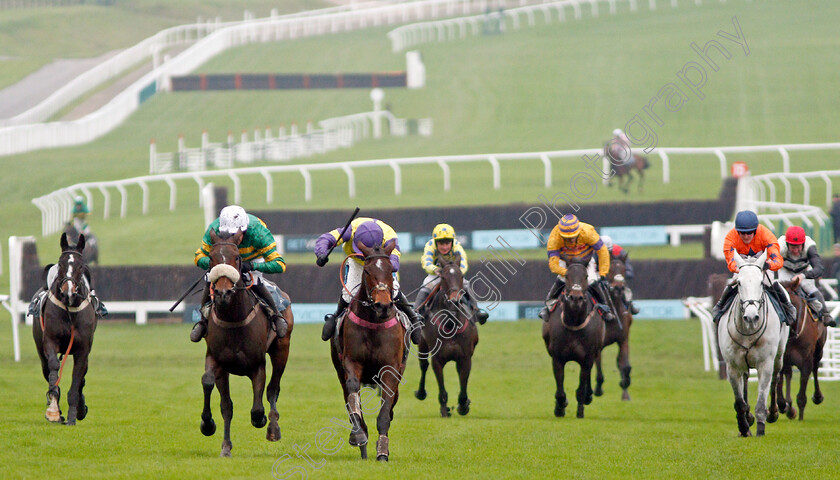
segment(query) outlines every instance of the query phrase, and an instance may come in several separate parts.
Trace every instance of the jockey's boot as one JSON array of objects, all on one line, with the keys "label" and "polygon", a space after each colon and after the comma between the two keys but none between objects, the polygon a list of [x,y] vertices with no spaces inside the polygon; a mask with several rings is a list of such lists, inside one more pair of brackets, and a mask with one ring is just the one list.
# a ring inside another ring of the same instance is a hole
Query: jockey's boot
[{"label": "jockey's boot", "polygon": [[555,298],[561,292],[565,285],[565,282],[558,276],[550,289],[549,293],[547,294],[545,302],[545,306],[539,311],[539,316],[544,322],[548,322],[550,312],[550,308],[549,303],[551,303],[551,308],[556,303]]},{"label": "jockey's boot", "polygon": [[269,317],[269,321],[276,333],[278,338],[282,338],[286,336],[288,329],[288,325],[284,317],[279,313],[272,296],[265,284],[260,282],[253,285],[251,288],[263,302],[267,309],[267,313]]},{"label": "jockey's boot", "polygon": [[635,315],[639,313],[640,309],[633,303],[632,298],[632,292],[630,288],[625,285],[623,299],[624,299],[627,310],[631,312],[631,314]]},{"label": "jockey's boot", "polygon": [[596,300],[596,307],[601,313],[603,319],[607,322],[612,322],[616,320],[616,318],[608,302],[609,296],[609,287],[603,281],[599,281],[589,287],[589,291],[592,293]]},{"label": "jockey's boot", "polygon": [[419,313],[421,309],[424,305],[424,303],[430,294],[432,290],[426,287],[422,287],[418,292],[417,296],[413,305],[414,310]]},{"label": "jockey's boot", "polygon": [[463,297],[472,311],[472,321],[481,325],[485,324],[490,315],[487,312],[480,309],[476,300],[468,293]]},{"label": "jockey's boot", "polygon": [[107,316],[109,312],[102,301],[96,296],[95,290],[90,290],[91,303],[95,310],[96,315],[100,318]]},{"label": "jockey's boot", "polygon": [[820,318],[823,324],[828,327],[836,327],[837,323],[835,319],[831,316],[830,311],[827,306],[825,302],[825,298],[819,290],[816,290],[813,295],[820,304],[821,307],[820,312]]},{"label": "jockey's boot", "polygon": [[30,303],[27,314],[33,317],[33,318],[37,318],[40,314],[40,309],[41,301],[45,295],[46,295],[47,291],[43,289],[39,289],[33,296]]},{"label": "jockey's boot", "polygon": [[190,334],[190,340],[195,343],[200,341],[206,334],[207,330],[207,325],[211,307],[209,289],[209,282],[205,286],[199,310],[200,318],[193,327]]},{"label": "jockey's boot", "polygon": [[394,304],[398,309],[407,315],[412,324],[411,335],[411,340],[415,345],[419,344],[421,337],[421,328],[424,323],[424,319],[423,316],[414,311],[414,310],[401,290],[394,299],[395,300]]},{"label": "jockey's boot", "polygon": [[335,333],[337,320],[343,313],[349,304],[340,296],[336,311],[333,313],[325,315],[324,319],[325,323],[323,327],[321,337],[323,341],[328,341]]},{"label": "jockey's boot", "polygon": [[635,315],[639,313],[640,311],[639,307],[635,305],[632,301],[628,302],[627,303],[627,307],[631,314]]},{"label": "jockey's boot", "polygon": [[786,318],[780,320],[784,323],[791,325],[796,322],[797,312],[795,307],[791,302],[789,296],[783,286],[777,281],[773,281],[772,287],[784,309]]},{"label": "jockey's boot", "polygon": [[711,312],[713,319],[714,324],[718,323],[724,312],[725,305],[733,295],[737,292],[737,288],[733,285],[727,284],[718,301],[713,307]]}]

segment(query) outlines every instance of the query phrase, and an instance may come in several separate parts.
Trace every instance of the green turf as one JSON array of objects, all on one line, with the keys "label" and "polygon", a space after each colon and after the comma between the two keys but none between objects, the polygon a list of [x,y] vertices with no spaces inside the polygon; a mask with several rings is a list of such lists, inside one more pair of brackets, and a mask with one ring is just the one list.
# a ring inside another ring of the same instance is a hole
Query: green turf
[{"label": "green turf", "polygon": [[[703,370],[699,322],[694,322],[644,321],[632,325],[630,402],[621,402],[613,345],[605,351],[605,394],[586,407],[584,419],[574,419],[577,364],[567,367],[566,392],[571,398],[570,418],[554,418],[554,380],[537,321],[489,323],[481,328],[469,386],[472,409],[466,417],[439,418],[436,385],[430,372],[429,398],[422,403],[412,396],[420,376],[416,358],[410,358],[391,430],[391,461],[386,465],[358,460],[358,450],[350,449],[342,432],[335,455],[322,455],[315,446],[318,432],[331,426],[331,418],[345,419],[340,388],[330,362],[327,346],[318,340],[319,325],[299,325],[293,332],[291,354],[282,385],[281,442],[270,443],[249,424],[250,383],[242,377],[233,377],[233,459],[220,459],[221,425],[217,392],[211,399],[218,430],[214,437],[203,437],[198,429],[202,400],[203,346],[188,342],[188,325],[99,325],[85,389],[90,414],[74,428],[48,424],[43,418],[45,387],[28,327],[23,329],[23,362],[14,364],[9,353],[0,356],[0,400],[4,414],[0,469],[2,478],[42,478],[60,473],[67,478],[272,478],[272,467],[284,454],[290,457],[275,468],[276,479],[296,466],[307,469],[310,478],[550,478],[827,478],[838,464],[834,434],[840,415],[835,407],[840,388],[836,382],[822,382],[826,403],[816,407],[809,400],[804,423],[783,418],[767,427],[766,438],[738,438],[730,384]],[[458,395],[454,366],[444,370],[451,405]],[[313,461],[323,465],[314,471],[294,450],[307,444]],[[5,326],[0,331],[0,342],[8,346],[10,334]],[[375,419],[369,418],[370,432],[375,433]],[[64,392],[69,388],[69,376],[65,371]]]}]

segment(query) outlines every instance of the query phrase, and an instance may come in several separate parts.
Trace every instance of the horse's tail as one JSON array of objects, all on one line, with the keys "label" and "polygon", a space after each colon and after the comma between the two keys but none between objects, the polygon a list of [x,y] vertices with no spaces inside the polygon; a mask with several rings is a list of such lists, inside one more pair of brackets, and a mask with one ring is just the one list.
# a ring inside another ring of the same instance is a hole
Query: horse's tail
[{"label": "horse's tail", "polygon": [[642,165],[641,169],[648,169],[650,166],[650,164],[646,156],[641,156],[640,154],[639,158]]}]

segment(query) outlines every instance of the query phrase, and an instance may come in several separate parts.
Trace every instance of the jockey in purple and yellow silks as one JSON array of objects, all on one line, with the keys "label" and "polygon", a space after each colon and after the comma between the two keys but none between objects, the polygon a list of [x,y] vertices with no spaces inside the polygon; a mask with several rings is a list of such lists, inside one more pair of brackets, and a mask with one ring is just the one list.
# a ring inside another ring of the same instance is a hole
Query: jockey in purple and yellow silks
[{"label": "jockey in purple and yellow silks", "polygon": [[[547,304],[554,301],[556,296],[561,292],[565,284],[566,260],[577,261],[587,264],[588,279],[590,291],[599,303],[605,320],[609,321],[614,320],[615,316],[606,305],[609,293],[606,283],[606,276],[609,271],[610,256],[607,248],[592,225],[580,222],[575,215],[567,214],[561,218],[557,225],[551,231],[547,245],[547,252],[549,260],[549,269],[558,276],[546,299]],[[547,306],[540,311],[540,316],[544,321],[548,321],[549,307]]]},{"label": "jockey in purple and yellow silks", "polygon": [[[342,315],[361,285],[364,259],[355,243],[359,242],[370,248],[377,246],[384,247],[391,242],[395,245],[390,256],[394,276],[392,296],[396,307],[406,314],[411,322],[415,324],[423,321],[422,317],[414,311],[405,296],[400,290],[397,275],[400,265],[400,254],[397,235],[393,228],[383,221],[366,217],[358,217],[352,221],[347,229],[338,228],[322,234],[316,241],[314,252],[318,259],[318,266],[326,264],[329,251],[336,246],[343,244],[345,255],[353,257],[347,264],[345,283],[348,289],[342,289],[336,312],[325,316],[325,322],[322,332],[322,338],[325,342],[334,336],[338,318]],[[412,328],[411,339],[415,344],[420,341],[420,328]]]},{"label": "jockey in purple and yellow silks", "polygon": [[[424,247],[424,251],[421,260],[421,265],[427,275],[422,284],[414,303],[414,309],[418,311],[434,288],[439,284],[440,280],[438,273],[440,269],[441,259],[451,263],[460,258],[459,265],[462,275],[466,275],[468,268],[467,255],[461,244],[457,239],[454,229],[451,225],[443,223],[435,226],[432,233],[432,238],[428,240]],[[469,282],[465,277],[463,288],[465,293],[462,297],[473,311],[471,319],[480,324],[484,324],[488,317],[487,313],[479,309],[476,300],[470,295]]]},{"label": "jockey in purple and yellow silks", "polygon": [[[211,230],[223,238],[228,238],[240,231],[245,232],[239,247],[241,262],[241,272],[254,278],[251,288],[265,304],[272,325],[280,338],[285,337],[288,326],[281,313],[287,306],[276,285],[263,277],[261,273],[283,273],[286,269],[286,265],[281,255],[277,252],[274,237],[263,221],[257,217],[247,213],[241,206],[231,205],[222,209],[220,216],[209,225],[204,234],[200,248],[195,253],[194,263],[200,268],[208,271],[210,267]],[[205,286],[200,309],[201,317],[191,332],[190,339],[194,342],[200,341],[206,333],[210,297],[208,281]],[[276,298],[280,300],[279,306],[270,290],[277,290]]]}]

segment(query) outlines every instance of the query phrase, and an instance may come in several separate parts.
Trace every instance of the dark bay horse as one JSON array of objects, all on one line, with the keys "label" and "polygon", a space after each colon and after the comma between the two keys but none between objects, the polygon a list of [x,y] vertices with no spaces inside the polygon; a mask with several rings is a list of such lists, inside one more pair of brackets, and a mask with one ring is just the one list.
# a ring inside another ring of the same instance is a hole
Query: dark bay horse
[{"label": "dark bay horse", "polygon": [[[606,144],[604,148],[604,156],[610,160],[611,166],[615,173],[614,176],[618,177],[618,187],[623,193],[628,193],[630,185],[634,178],[633,171],[637,173],[638,179],[637,186],[638,192],[641,192],[644,184],[644,172],[650,165],[647,157],[634,153],[628,153],[632,157],[628,162],[620,163],[620,159],[626,154],[629,149],[611,141]],[[612,178],[611,176],[608,186],[612,186]]]},{"label": "dark bay horse", "polygon": [[[88,410],[83,392],[88,365],[88,360],[97,323],[95,311],[90,299],[89,282],[90,275],[82,254],[85,247],[85,237],[81,234],[75,246],[68,245],[67,234],[62,234],[60,241],[61,250],[56,278],[49,287],[47,295],[42,303],[40,318],[33,325],[33,336],[41,363],[43,375],[49,385],[47,396],[48,407],[45,414],[49,422],[64,422],[58,403],[60,399],[59,381],[68,355],[74,355],[72,382],[68,393],[68,414],[66,424],[73,425],[86,417]],[[64,355],[60,362],[58,354]]]},{"label": "dark bay horse", "polygon": [[293,327],[293,316],[290,305],[283,313],[288,325],[287,335],[279,340],[271,328],[266,314],[255,295],[246,286],[241,273],[241,263],[238,245],[243,240],[243,231],[228,237],[221,237],[211,230],[210,268],[209,275],[212,304],[206,337],[205,371],[201,380],[204,392],[204,405],[201,417],[201,432],[206,436],[214,435],[216,427],[210,408],[210,399],[215,384],[221,396],[221,413],[224,420],[224,437],[220,456],[231,457],[230,424],[233,412],[233,405],[230,397],[229,380],[230,374],[246,376],[251,380],[253,389],[253,403],[251,411],[251,422],[254,427],[263,428],[267,422],[262,398],[266,385],[266,353],[270,359],[273,368],[266,393],[270,408],[266,438],[270,441],[279,441],[281,437],[277,407],[281,379],[288,359],[290,339]]},{"label": "dark bay horse", "polygon": [[[96,236],[89,232],[86,236],[85,234],[86,239],[83,254],[86,264],[91,265],[98,264],[98,242]],[[65,224],[64,232],[67,236],[70,243],[76,244],[78,243],[81,232],[72,221]]]},{"label": "dark bay horse", "polygon": [[396,243],[390,243],[384,248],[379,247],[369,248],[358,242],[357,246],[364,256],[364,265],[360,286],[350,302],[345,319],[341,322],[337,336],[330,342],[331,356],[343,393],[352,428],[349,439],[350,446],[359,446],[362,459],[367,459],[368,429],[363,417],[364,412],[371,413],[371,404],[363,405],[360,394],[361,384],[376,384],[382,389],[377,419],[377,428],[379,435],[376,446],[378,461],[389,461],[389,439],[388,434],[393,415],[393,410],[399,398],[398,388],[404,371],[407,349],[406,328],[398,319],[392,296],[393,280],[390,255]]},{"label": "dark bay horse", "polygon": [[429,296],[429,308],[424,316],[428,319],[422,330],[422,339],[418,347],[421,376],[419,388],[415,393],[415,397],[423,401],[426,397],[425,381],[430,359],[439,388],[440,413],[442,417],[449,417],[451,410],[447,405],[448,397],[444,382],[443,367],[450,361],[454,361],[458,372],[460,383],[457,412],[461,415],[466,415],[469,411],[470,402],[467,392],[467,385],[471,369],[471,359],[478,341],[478,328],[470,319],[472,315],[470,310],[463,304],[464,280],[460,267],[461,257],[457,255],[453,262],[442,262],[439,274],[440,280],[435,292]]},{"label": "dark bay horse", "polygon": [[552,358],[552,364],[556,382],[555,406],[554,415],[560,417],[565,416],[565,409],[568,404],[563,386],[565,364],[572,360],[580,365],[580,380],[576,393],[578,418],[584,418],[584,406],[591,403],[593,396],[591,381],[591,369],[603,346],[605,331],[605,323],[587,292],[588,285],[586,265],[572,262],[568,264],[564,288],[557,306],[550,314],[548,322],[543,322],[542,333],[548,353]]},{"label": "dark bay horse", "polygon": [[782,380],[777,383],[777,399],[780,411],[785,413],[791,419],[795,418],[797,413],[792,403],[791,394],[792,367],[796,366],[800,372],[800,387],[797,397],[797,405],[799,409],[799,421],[803,420],[805,407],[807,403],[806,392],[809,378],[813,373],[814,381],[814,393],[812,399],[815,404],[820,404],[824,399],[818,380],[818,371],[827,337],[827,329],[809,307],[807,302],[798,292],[799,279],[797,278],[789,282],[781,282],[787,288],[792,302],[797,307],[797,319],[795,324],[791,326],[791,332],[789,336],[783,359],[783,364],[781,372],[786,387],[784,396],[782,392]]},{"label": "dark bay horse", "polygon": [[[621,377],[620,386],[622,390],[622,400],[629,401],[630,397],[627,390],[631,382],[630,377],[631,366],[629,359],[629,334],[633,319],[631,312],[625,307],[624,296],[626,267],[622,260],[615,258],[611,258],[609,271],[607,277],[610,284],[610,292],[612,303],[616,311],[618,321],[605,323],[605,336],[602,349],[616,342],[619,348],[616,360]],[[602,387],[604,380],[601,364],[601,356],[599,352],[596,362],[596,385],[594,394],[600,397],[603,393]]]}]

